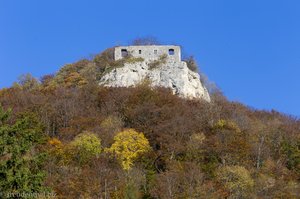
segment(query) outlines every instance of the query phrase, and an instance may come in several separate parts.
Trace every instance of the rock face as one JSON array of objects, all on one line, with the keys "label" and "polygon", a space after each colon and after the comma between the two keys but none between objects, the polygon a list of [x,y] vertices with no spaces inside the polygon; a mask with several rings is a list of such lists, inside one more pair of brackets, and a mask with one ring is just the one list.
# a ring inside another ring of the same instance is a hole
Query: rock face
[{"label": "rock face", "polygon": [[149,65],[150,61],[146,59],[145,61],[133,63],[125,63],[123,67],[113,69],[112,71],[104,75],[101,79],[99,84],[110,87],[129,87],[134,86],[146,79],[149,79],[152,87],[163,87],[170,88],[173,92],[175,94],[181,97],[186,98],[192,99],[194,98],[203,99],[210,102],[210,97],[206,88],[201,83],[199,74],[190,70],[185,62],[181,61],[175,61],[169,60],[154,69],[150,69]]}]

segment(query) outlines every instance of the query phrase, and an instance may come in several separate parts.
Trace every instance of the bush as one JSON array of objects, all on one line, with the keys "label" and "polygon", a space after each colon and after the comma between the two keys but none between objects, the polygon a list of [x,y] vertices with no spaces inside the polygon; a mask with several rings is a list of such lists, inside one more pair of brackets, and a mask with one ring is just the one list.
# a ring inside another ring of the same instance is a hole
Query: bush
[{"label": "bush", "polygon": [[226,120],[222,119],[220,120],[213,126],[213,130],[228,130],[233,131],[239,133],[241,133],[241,131],[237,124],[231,121]]},{"label": "bush", "polygon": [[160,56],[158,60],[155,60],[149,63],[148,65],[150,70],[156,69],[157,68],[163,64],[166,64],[167,58],[167,56],[168,55],[164,54]]},{"label": "bush", "polygon": [[198,65],[196,61],[193,56],[190,56],[184,59],[184,60],[187,64],[187,66],[190,70],[194,72],[198,72]]},{"label": "bush", "polygon": [[136,57],[126,56],[128,57],[124,58],[124,63],[128,63],[133,64],[139,62],[143,62],[144,60],[144,58],[140,57]]}]

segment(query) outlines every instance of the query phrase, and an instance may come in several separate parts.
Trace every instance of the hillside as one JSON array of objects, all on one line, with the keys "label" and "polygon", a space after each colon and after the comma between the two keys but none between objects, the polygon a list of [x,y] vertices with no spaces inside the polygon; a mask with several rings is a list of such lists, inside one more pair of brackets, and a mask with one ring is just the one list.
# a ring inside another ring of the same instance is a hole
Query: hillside
[{"label": "hillside", "polygon": [[[153,88],[149,81],[142,81],[134,87],[121,88],[100,86],[99,81],[107,74],[126,63],[139,61],[132,58],[113,60],[113,49],[109,49],[91,59],[86,59],[64,66],[56,75],[45,75],[40,81],[29,75],[24,76],[10,88],[0,90],[0,188],[5,197],[12,193],[51,193],[60,198],[158,198],[166,199],[177,198],[296,198],[300,196],[300,121],[296,118],[273,111],[263,111],[250,108],[240,103],[228,101],[220,91],[210,89],[210,103],[203,99],[195,99],[183,98],[173,94],[172,89],[157,87]],[[195,70],[195,62],[190,58],[186,63],[190,70]]]}]

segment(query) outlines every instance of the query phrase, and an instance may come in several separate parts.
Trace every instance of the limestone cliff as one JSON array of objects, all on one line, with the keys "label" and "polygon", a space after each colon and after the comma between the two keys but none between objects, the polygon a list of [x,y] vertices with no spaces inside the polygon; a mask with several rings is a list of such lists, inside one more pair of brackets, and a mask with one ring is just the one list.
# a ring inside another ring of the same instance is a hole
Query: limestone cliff
[{"label": "limestone cliff", "polygon": [[201,82],[199,74],[190,70],[185,62],[181,61],[180,62],[168,61],[154,68],[149,67],[149,60],[145,60],[147,61],[143,61],[132,63],[125,63],[123,67],[116,68],[109,72],[104,75],[101,79],[99,84],[102,85],[112,87],[129,87],[134,86],[144,80],[149,79],[153,87],[163,87],[170,88],[173,92],[175,94],[181,97],[192,99],[193,98],[203,99],[210,102],[210,97],[207,90]]}]

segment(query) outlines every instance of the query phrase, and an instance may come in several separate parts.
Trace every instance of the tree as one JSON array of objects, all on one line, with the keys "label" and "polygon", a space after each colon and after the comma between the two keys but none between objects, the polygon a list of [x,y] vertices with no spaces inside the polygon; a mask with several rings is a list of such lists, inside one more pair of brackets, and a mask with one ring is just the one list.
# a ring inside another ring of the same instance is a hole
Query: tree
[{"label": "tree", "polygon": [[48,142],[50,145],[54,147],[50,152],[50,153],[60,164],[67,165],[73,162],[73,163],[81,165],[83,165],[89,162],[92,158],[96,157],[100,154],[102,150],[101,143],[101,139],[97,137],[98,136],[94,134],[89,132],[83,132],[75,137],[72,141],[66,144],[63,144],[59,139],[55,138],[50,139]]},{"label": "tree", "polygon": [[197,164],[190,162],[186,162],[172,161],[172,168],[164,172],[157,174],[154,183],[153,183],[150,191],[153,198],[169,199],[186,198],[192,199],[201,198],[223,198],[213,186],[205,183],[205,176],[202,172],[200,168]]},{"label": "tree", "polygon": [[137,132],[133,129],[127,129],[117,134],[114,138],[114,142],[110,148],[106,149],[106,151],[115,155],[121,164],[122,168],[125,170],[130,170],[133,165],[134,160],[135,160],[141,155],[149,151],[150,151],[151,148],[148,141],[145,137],[143,133],[139,133]]},{"label": "tree", "polygon": [[0,190],[6,193],[28,193],[44,191],[47,189],[43,185],[45,174],[42,169],[42,165],[45,156],[39,149],[44,142],[43,128],[33,113],[23,113],[13,124],[9,123],[9,119],[12,111],[5,111],[0,105]]},{"label": "tree", "polygon": [[106,146],[104,147],[106,147],[110,146],[113,142],[113,137],[119,132],[120,132],[123,126],[123,121],[117,116],[111,115],[107,117],[102,121],[101,120],[100,127],[101,137],[103,141],[103,142]]},{"label": "tree", "polygon": [[188,56],[190,57],[186,57],[184,60],[187,64],[187,66],[191,71],[198,72],[198,65],[194,57],[195,56]]},{"label": "tree", "polygon": [[18,83],[15,83],[15,87],[19,87],[24,90],[30,90],[38,88],[39,84],[39,81],[30,74],[23,74],[25,75],[21,75],[18,79]]},{"label": "tree", "polygon": [[251,148],[250,144],[247,140],[247,136],[234,121],[221,119],[213,125],[212,130],[214,133],[214,145],[213,143],[214,151],[217,153],[221,160],[223,165],[237,165],[235,164],[244,165],[248,165],[251,161],[250,156],[251,152]]},{"label": "tree", "polygon": [[289,143],[286,141],[285,140],[282,144],[282,149],[285,155],[287,160],[286,161],[286,165],[288,169],[293,170],[299,174],[300,174],[300,140],[298,141],[293,143]]},{"label": "tree", "polygon": [[246,198],[249,196],[254,185],[254,182],[250,175],[249,171],[243,167],[239,166],[226,166],[219,169],[217,175],[218,180],[219,180],[230,193],[232,198]]},{"label": "tree", "polygon": [[88,83],[87,82],[78,72],[73,72],[66,76],[64,82],[65,80],[65,85],[68,87],[74,87],[79,86],[79,87],[84,85]]},{"label": "tree", "polygon": [[69,145],[68,149],[72,155],[73,159],[77,160],[80,164],[85,163],[93,157],[98,156],[101,152],[101,140],[94,134],[89,132],[85,132],[76,136],[74,140],[69,143]]}]

